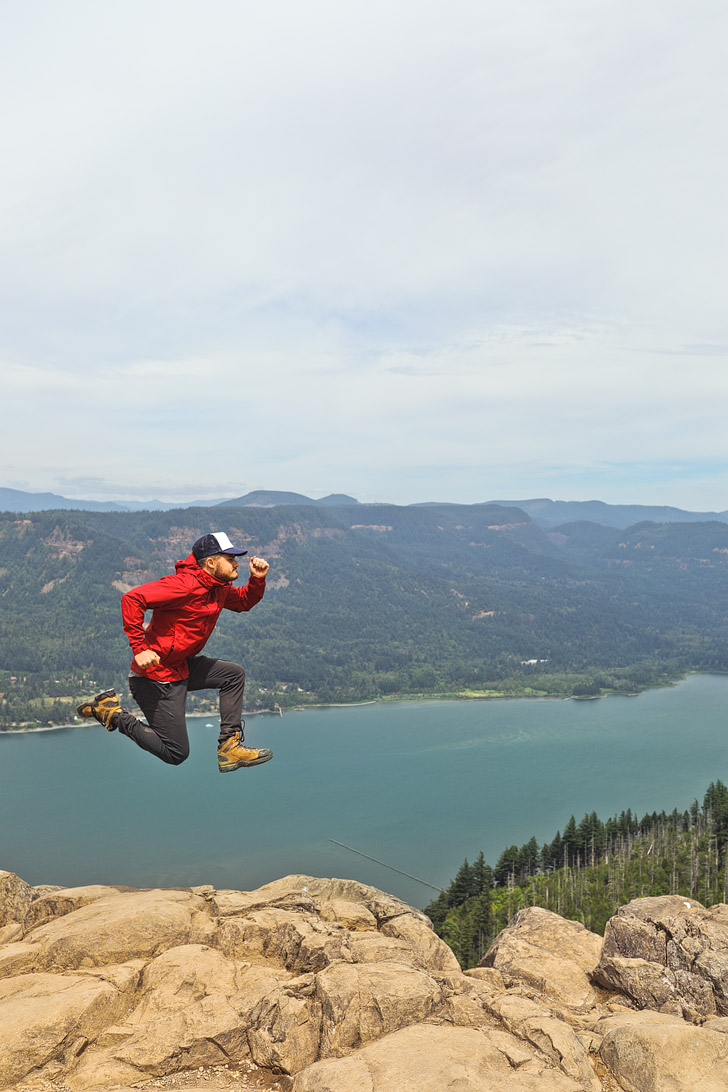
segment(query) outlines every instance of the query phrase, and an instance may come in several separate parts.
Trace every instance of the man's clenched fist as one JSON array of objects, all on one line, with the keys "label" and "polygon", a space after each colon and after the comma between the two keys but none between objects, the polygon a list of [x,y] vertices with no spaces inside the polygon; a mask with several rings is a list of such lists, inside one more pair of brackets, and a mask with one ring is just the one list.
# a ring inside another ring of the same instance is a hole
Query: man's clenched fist
[{"label": "man's clenched fist", "polygon": [[261,578],[265,577],[269,569],[269,563],[263,559],[253,555],[250,560],[250,570],[251,576]]}]

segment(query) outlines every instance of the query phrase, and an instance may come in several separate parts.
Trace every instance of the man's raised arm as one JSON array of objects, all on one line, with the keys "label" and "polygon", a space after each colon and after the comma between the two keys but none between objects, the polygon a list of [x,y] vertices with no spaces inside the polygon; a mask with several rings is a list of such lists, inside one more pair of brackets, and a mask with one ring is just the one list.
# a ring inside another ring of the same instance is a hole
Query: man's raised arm
[{"label": "man's raised arm", "polygon": [[269,563],[263,559],[253,556],[250,560],[250,576],[247,584],[242,588],[230,587],[224,605],[226,609],[238,612],[248,611],[262,599],[265,591],[265,579],[269,569]]}]

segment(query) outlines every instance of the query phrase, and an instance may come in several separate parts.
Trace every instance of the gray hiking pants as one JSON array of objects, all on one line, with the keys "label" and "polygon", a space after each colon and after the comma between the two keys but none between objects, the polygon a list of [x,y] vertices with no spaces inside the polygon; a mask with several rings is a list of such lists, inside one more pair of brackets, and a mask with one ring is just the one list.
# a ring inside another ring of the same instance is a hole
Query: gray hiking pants
[{"label": "gray hiking pants", "polygon": [[245,671],[241,666],[232,662],[201,656],[188,658],[189,678],[175,682],[157,682],[142,676],[132,675],[129,681],[131,693],[146,718],[147,724],[125,710],[117,715],[116,724],[120,733],[129,737],[139,746],[169,764],[179,765],[188,757],[190,749],[185,716],[187,692],[214,688],[220,690],[220,743],[241,729],[241,719],[245,678]]}]

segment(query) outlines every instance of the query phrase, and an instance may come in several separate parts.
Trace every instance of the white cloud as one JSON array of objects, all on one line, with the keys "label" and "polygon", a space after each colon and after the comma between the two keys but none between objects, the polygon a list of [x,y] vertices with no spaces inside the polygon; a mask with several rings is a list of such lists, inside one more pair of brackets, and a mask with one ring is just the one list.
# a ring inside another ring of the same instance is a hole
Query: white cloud
[{"label": "white cloud", "polygon": [[[550,489],[604,487],[603,466],[631,466],[646,488],[688,491],[678,465],[728,462],[720,411],[725,388],[725,272],[724,4],[677,2],[478,0],[298,4],[127,0],[123,6],[35,0],[6,10],[0,28],[0,94],[13,105],[0,124],[5,159],[0,210],[0,286],[8,319],[0,336],[7,454],[23,481],[48,489],[52,473],[78,479],[92,466],[105,481],[173,495],[175,479],[202,488],[197,445],[221,443],[219,475],[229,446],[241,455],[249,485],[425,500],[438,488],[481,500],[484,467],[501,496],[500,480],[527,483],[549,473]],[[697,470],[705,486],[728,496],[721,479]]]}]

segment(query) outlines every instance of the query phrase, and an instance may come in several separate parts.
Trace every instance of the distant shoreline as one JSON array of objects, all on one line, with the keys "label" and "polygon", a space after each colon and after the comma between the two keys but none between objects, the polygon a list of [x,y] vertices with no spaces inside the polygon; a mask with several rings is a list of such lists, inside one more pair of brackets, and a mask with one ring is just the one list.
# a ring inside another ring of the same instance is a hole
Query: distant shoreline
[{"label": "distant shoreline", "polygon": [[[91,722],[77,720],[77,722],[38,726],[22,726],[7,728],[0,727],[0,736],[14,734],[24,734],[40,732],[48,732],[68,728],[74,728],[83,727]],[[272,710],[265,710],[253,710],[243,711],[243,717],[250,717],[256,715],[266,714],[280,716],[278,709]],[[186,716],[201,718],[220,715],[216,712],[206,712],[188,712]],[[296,710],[287,710],[291,712]]]},{"label": "distant shoreline", "polygon": [[[243,710],[243,718],[261,715],[281,716],[285,714],[331,708],[349,709],[379,704],[392,704],[404,702],[450,701],[479,702],[526,700],[531,701],[573,701],[596,700],[612,696],[625,697],[636,697],[648,691],[673,687],[693,675],[721,675],[725,672],[691,671],[666,683],[645,687],[641,690],[620,692],[610,691],[602,694],[585,696],[577,695],[515,694],[420,694],[397,697],[389,696],[364,701],[343,703],[329,702],[295,706],[282,711],[278,709]],[[67,728],[83,727],[82,722],[49,725],[5,728],[0,728],[0,737],[4,735],[49,732]],[[191,712],[186,716],[202,718],[220,716],[217,711]]]},{"label": "distant shoreline", "polygon": [[[90,722],[77,721],[72,723],[55,724],[51,725],[4,728],[0,727],[0,736],[15,734],[26,734],[44,732],[50,732],[67,728],[75,728],[82,727]],[[348,703],[326,703],[298,706],[285,710],[285,713],[301,712],[310,709],[339,708],[351,708],[379,704],[381,700],[373,699],[365,701]],[[278,709],[272,710],[264,709],[262,710],[243,710],[243,718],[261,715],[283,716]],[[195,717],[202,718],[219,716],[219,712],[188,712],[187,717]],[[414,698],[400,700],[423,700]],[[433,700],[446,700],[439,698],[434,698]],[[477,699],[461,699],[465,700],[479,700]]]}]

